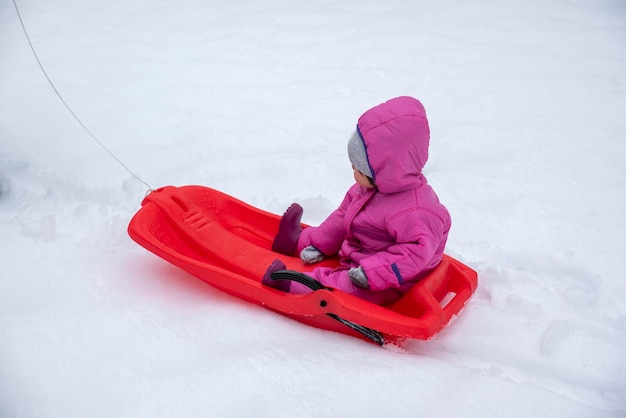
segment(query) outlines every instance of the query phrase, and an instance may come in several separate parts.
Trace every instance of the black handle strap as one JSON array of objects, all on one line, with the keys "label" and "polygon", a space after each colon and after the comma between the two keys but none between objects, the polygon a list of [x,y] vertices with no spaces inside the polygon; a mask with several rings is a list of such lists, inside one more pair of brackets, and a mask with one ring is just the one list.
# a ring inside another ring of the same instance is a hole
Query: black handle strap
[{"label": "black handle strap", "polygon": [[[273,280],[291,280],[303,284],[314,291],[324,289],[331,289],[325,287],[322,283],[303,273],[291,270],[279,270],[271,273],[270,278]],[[382,346],[385,342],[384,337],[380,332],[375,330],[344,319],[333,313],[327,313],[327,315],[361,334],[365,337],[378,345]]]},{"label": "black handle strap", "polygon": [[344,319],[335,314],[327,313],[327,315],[331,317],[352,329],[360,333],[365,337],[377,344],[377,345],[382,346],[385,342],[384,337],[380,332],[375,330]]},{"label": "black handle strap", "polygon": [[318,281],[307,275],[300,272],[295,271],[291,270],[277,270],[279,271],[272,272],[270,276],[271,280],[289,280],[297,282],[302,284],[308,287],[313,290],[319,290],[327,288]]}]

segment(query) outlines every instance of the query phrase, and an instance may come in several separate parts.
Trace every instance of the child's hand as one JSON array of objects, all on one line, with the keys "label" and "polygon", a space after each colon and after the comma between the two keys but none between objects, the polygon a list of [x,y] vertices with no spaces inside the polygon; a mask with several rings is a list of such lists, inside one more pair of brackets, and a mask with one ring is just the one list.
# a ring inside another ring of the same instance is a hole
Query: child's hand
[{"label": "child's hand", "polygon": [[355,268],[351,268],[348,272],[348,275],[353,284],[358,287],[368,289],[369,285],[367,277],[362,267],[360,266]]},{"label": "child's hand", "polygon": [[325,256],[318,250],[312,246],[308,246],[303,249],[300,254],[300,259],[307,264],[311,264],[319,262],[323,260]]}]

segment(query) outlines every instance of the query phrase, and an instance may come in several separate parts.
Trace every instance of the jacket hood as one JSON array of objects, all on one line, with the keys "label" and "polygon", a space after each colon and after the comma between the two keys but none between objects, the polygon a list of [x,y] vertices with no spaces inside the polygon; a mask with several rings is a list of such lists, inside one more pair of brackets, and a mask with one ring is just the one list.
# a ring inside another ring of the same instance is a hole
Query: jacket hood
[{"label": "jacket hood", "polygon": [[392,99],[368,110],[358,119],[357,130],[364,144],[374,181],[381,193],[394,193],[420,186],[424,181],[422,171],[428,158],[428,151],[430,134],[429,127],[424,107],[417,99],[405,96]]}]

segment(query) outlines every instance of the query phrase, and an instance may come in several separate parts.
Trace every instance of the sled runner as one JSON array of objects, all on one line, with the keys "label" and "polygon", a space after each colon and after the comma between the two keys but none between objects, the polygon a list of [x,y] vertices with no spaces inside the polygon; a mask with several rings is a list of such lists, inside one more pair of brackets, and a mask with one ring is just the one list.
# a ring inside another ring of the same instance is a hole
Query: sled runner
[{"label": "sled runner", "polygon": [[[445,255],[440,265],[414,286],[395,303],[384,306],[379,306],[340,291],[325,287],[308,276],[298,273],[313,269],[297,258],[271,252],[271,245],[280,221],[280,216],[261,210],[216,190],[201,186],[166,187],[155,190],[145,197],[140,208],[131,221],[127,230],[132,239],[151,252],[215,287],[232,295],[268,308],[309,325],[364,338],[381,345],[404,338],[429,339],[444,327],[454,315],[458,314],[477,286],[477,273],[454,258]],[[272,278],[297,280],[314,289],[311,293],[298,295],[285,293],[262,284],[261,279],[270,262],[278,258],[285,263],[289,272],[273,273]],[[338,259],[331,259],[315,265],[335,266],[339,263]]]}]

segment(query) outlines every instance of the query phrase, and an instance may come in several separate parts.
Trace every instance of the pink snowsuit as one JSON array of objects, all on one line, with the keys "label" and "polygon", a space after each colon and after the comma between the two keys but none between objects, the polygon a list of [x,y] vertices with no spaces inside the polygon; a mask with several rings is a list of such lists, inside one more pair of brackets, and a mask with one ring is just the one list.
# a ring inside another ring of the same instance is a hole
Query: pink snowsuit
[{"label": "pink snowsuit", "polygon": [[[376,188],[365,188],[356,184],[349,189],[341,205],[318,227],[304,228],[298,242],[298,252],[311,244],[327,257],[339,254],[342,266],[335,269],[320,267],[306,273],[325,285],[339,289],[377,304],[387,304],[396,300],[430,270],[437,266],[441,260],[451,223],[451,217],[421,172],[428,158],[429,128],[424,108],[418,100],[410,97],[398,97],[366,111],[358,120],[357,129],[363,141]],[[368,279],[369,290],[355,286],[348,276],[348,269],[361,265]],[[292,282],[290,293],[303,293],[311,291],[301,284]]]}]

